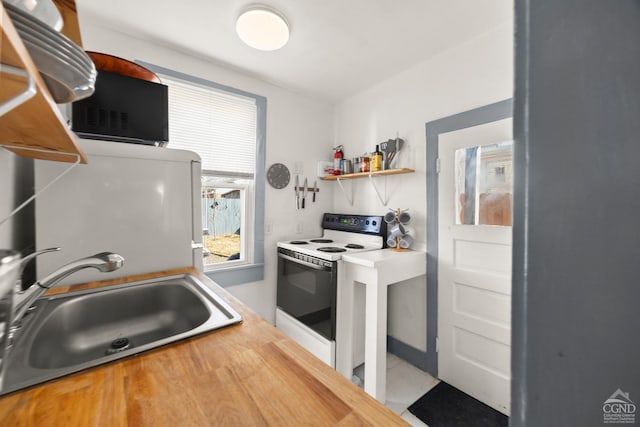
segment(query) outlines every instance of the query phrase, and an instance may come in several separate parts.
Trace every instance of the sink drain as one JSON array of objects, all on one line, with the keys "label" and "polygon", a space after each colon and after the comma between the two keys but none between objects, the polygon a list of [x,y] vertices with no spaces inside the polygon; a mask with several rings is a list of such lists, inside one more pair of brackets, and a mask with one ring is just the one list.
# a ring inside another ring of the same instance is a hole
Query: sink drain
[{"label": "sink drain", "polygon": [[118,338],[112,341],[110,347],[106,350],[106,354],[112,354],[120,352],[125,350],[131,347],[131,343],[129,339],[124,337],[122,338]]}]

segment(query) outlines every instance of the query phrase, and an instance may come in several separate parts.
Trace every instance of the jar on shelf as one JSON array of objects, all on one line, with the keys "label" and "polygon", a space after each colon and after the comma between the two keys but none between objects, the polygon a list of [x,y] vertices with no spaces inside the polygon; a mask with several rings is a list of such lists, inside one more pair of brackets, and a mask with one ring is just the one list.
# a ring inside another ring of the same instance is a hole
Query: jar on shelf
[{"label": "jar on shelf", "polygon": [[370,158],[368,153],[365,153],[361,158],[361,166],[359,171],[362,172],[369,172],[370,170]]},{"label": "jar on shelf", "polygon": [[362,157],[354,157],[353,160],[353,171],[357,173],[358,172],[362,172]]},{"label": "jar on shelf", "polygon": [[342,174],[349,174],[353,173],[353,169],[352,162],[350,159],[342,159],[341,162],[341,168]]}]

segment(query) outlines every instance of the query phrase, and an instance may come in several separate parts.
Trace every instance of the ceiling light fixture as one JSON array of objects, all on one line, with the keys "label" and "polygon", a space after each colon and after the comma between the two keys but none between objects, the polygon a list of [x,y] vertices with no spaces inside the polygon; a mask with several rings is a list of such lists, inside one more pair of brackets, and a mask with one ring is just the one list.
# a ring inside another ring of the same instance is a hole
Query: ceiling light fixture
[{"label": "ceiling light fixture", "polygon": [[289,41],[289,26],[283,15],[271,8],[261,5],[252,5],[238,17],[236,24],[236,31],[241,40],[249,46],[259,50],[268,51],[272,51],[282,48]]}]

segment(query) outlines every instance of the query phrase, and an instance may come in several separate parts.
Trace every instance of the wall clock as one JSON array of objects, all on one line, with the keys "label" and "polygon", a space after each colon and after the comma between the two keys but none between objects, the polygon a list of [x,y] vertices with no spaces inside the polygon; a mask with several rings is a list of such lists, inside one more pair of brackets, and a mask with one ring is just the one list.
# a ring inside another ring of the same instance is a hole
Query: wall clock
[{"label": "wall clock", "polygon": [[280,163],[273,163],[269,168],[267,172],[267,180],[269,184],[273,187],[277,189],[281,189],[286,187],[290,180],[290,171],[284,164]]}]

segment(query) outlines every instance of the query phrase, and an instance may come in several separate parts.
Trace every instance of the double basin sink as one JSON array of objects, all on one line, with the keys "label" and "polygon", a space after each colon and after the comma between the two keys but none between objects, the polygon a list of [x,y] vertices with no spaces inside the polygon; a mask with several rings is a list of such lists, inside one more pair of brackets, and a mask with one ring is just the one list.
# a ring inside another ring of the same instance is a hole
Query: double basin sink
[{"label": "double basin sink", "polygon": [[34,311],[23,318],[23,325],[15,336],[13,346],[9,349],[6,359],[7,364],[1,395],[6,393],[158,347],[172,342],[230,325],[241,321],[241,316],[196,277],[187,274],[94,289],[43,297],[37,300]]}]

